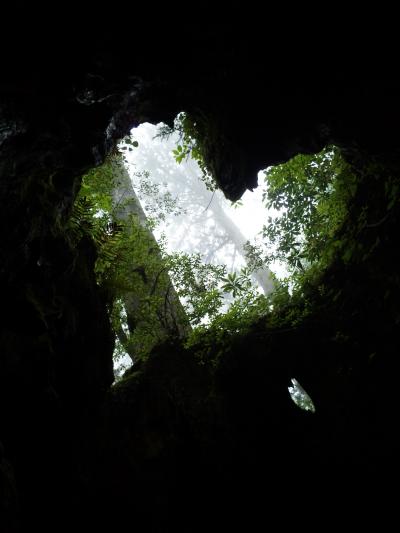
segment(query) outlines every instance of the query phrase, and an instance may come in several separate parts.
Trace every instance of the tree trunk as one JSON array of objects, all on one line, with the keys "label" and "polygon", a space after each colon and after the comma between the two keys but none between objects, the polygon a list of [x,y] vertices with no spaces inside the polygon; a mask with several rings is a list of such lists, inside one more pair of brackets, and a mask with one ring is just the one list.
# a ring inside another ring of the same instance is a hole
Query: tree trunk
[{"label": "tree trunk", "polygon": [[[134,361],[142,354],[149,351],[153,346],[171,336],[183,338],[187,335],[191,328],[185,312],[168,274],[157,242],[147,224],[147,219],[133,188],[129,174],[121,157],[112,161],[112,168],[114,179],[112,220],[122,226],[124,238],[128,242],[138,230],[137,226],[140,226],[140,234],[145,236],[145,251],[141,263],[133,261],[126,269],[126,275],[135,287],[127,290],[121,296],[127,317],[128,332],[123,330],[122,325],[117,332],[119,340],[130,357]],[[131,246],[137,246],[134,241]]]}]

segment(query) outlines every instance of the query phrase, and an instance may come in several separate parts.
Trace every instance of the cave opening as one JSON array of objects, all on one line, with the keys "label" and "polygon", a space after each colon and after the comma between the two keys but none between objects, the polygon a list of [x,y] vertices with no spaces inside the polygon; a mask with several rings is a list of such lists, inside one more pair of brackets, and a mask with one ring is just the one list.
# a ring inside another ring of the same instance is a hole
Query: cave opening
[{"label": "cave opening", "polygon": [[[241,334],[254,324],[267,321],[273,323],[281,308],[293,306],[293,315],[282,319],[282,325],[294,327],[307,317],[307,299],[304,295],[304,286],[315,283],[321,293],[324,289],[316,281],[330,265],[332,252],[337,245],[336,234],[344,225],[349,204],[355,193],[354,179],[338,148],[330,145],[318,154],[298,155],[289,162],[258,172],[259,187],[253,192],[248,191],[236,202],[229,202],[219,190],[203,159],[192,129],[185,133],[185,113],[179,113],[174,126],[142,124],[121,141],[109,162],[86,176],[77,202],[92,200],[90,207],[97,222],[92,228],[99,254],[96,269],[99,283],[112,294],[109,306],[111,321],[115,336],[114,373],[118,382],[127,370],[145,359],[157,345],[171,338],[179,338],[188,349],[204,335],[217,328],[230,335]],[[294,377],[289,375],[292,385],[287,388],[294,403],[303,409],[316,412],[311,399]]]},{"label": "cave opening", "polygon": [[[146,304],[157,290],[160,272],[165,270],[170,282],[166,290],[175,293],[188,318],[188,327],[205,326],[243,299],[242,309],[253,307],[263,294],[266,303],[280,281],[287,283],[289,292],[293,290],[289,280],[288,255],[297,251],[292,241],[278,254],[277,244],[268,232],[265,221],[282,223],[295,196],[289,197],[285,180],[278,200],[267,205],[268,189],[259,187],[256,194],[249,191],[236,202],[228,202],[207,171],[204,163],[192,157],[187,148],[182,149],[182,137],[172,131],[166,135],[162,133],[166,126],[145,124],[134,130],[120,145],[112,161],[100,171],[91,172],[84,180],[77,202],[77,217],[82,216],[78,209],[91,209],[93,218],[90,223],[100,255],[96,268],[101,285],[107,276],[105,263],[114,255],[113,271],[118,280],[116,269],[126,270],[127,257],[121,260],[121,250],[112,249],[112,240],[122,240],[121,223],[134,226],[137,222],[148,234],[148,245],[142,245],[140,232],[129,236],[131,243],[125,242],[125,254],[131,253],[129,260],[134,266],[125,277],[125,286],[116,300],[120,315],[119,334],[117,338],[116,358],[121,359],[129,332],[127,307],[126,294],[134,289],[129,286],[135,277],[151,287],[145,289]],[[328,151],[321,163],[328,163],[330,173],[318,193],[332,194],[336,177],[332,163],[333,151]],[[310,203],[303,183],[295,193],[310,211],[317,203],[315,196]],[[303,215],[296,204],[296,216],[297,238],[305,242]],[[297,175],[307,165],[318,173],[323,173],[315,156],[298,164]],[[154,272],[152,285],[146,272],[154,259],[155,247],[159,272]],[[149,249],[147,257],[134,258],[133,249],[141,245]],[[300,179],[295,173],[284,169],[287,181]],[[259,181],[267,181],[262,178],[275,170],[259,171]],[[292,275],[297,265],[304,271],[300,261],[295,265],[291,259]],[[97,234],[101,229],[105,231],[102,244]],[[131,317],[132,328],[138,328],[137,320]],[[314,185],[315,176],[308,176],[309,185]],[[147,344],[142,354],[138,353],[138,358],[150,349]],[[160,295],[166,303],[170,296]],[[144,304],[138,301],[134,304],[138,308]],[[272,308],[273,304],[265,304],[265,309]],[[158,320],[168,323],[167,317],[162,318]],[[107,231],[111,242],[106,243]],[[262,238],[267,236],[269,240],[262,243]],[[288,229],[283,237],[288,239]],[[177,330],[175,317],[173,327]]]}]

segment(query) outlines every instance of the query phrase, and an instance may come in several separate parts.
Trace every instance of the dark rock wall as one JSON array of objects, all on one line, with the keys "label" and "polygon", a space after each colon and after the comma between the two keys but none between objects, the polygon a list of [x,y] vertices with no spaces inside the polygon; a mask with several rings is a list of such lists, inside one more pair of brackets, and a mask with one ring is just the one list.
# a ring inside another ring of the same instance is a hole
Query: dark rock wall
[{"label": "dark rock wall", "polygon": [[[90,242],[83,240],[76,249],[70,246],[65,225],[82,173],[100,162],[129,128],[146,120],[171,122],[178,111],[185,110],[207,119],[207,160],[228,197],[235,200],[248,187],[255,187],[257,170],[283,161],[301,151],[312,153],[331,141],[341,145],[351,160],[364,162],[373,157],[393,172],[398,172],[399,83],[392,69],[387,70],[378,55],[352,56],[330,46],[316,59],[314,39],[298,42],[289,53],[279,51],[273,38],[267,39],[264,21],[242,18],[238,10],[236,24],[206,15],[184,22],[175,14],[157,23],[151,18],[130,18],[128,24],[112,28],[112,12],[105,23],[87,26],[76,11],[62,10],[51,24],[46,17],[39,24],[10,22],[11,39],[3,32],[0,90],[0,272],[2,303],[0,350],[0,438],[5,448],[0,453],[0,509],[5,531],[16,531],[20,521],[24,531],[45,530],[60,531],[75,526],[79,512],[86,509],[87,528],[94,513],[99,529],[103,521],[96,497],[100,499],[107,522],[130,505],[139,516],[137,531],[144,531],[147,518],[154,531],[166,531],[175,524],[181,507],[188,507],[176,529],[199,531],[211,518],[222,492],[227,491],[218,513],[221,520],[229,511],[229,501],[240,508],[237,480],[252,487],[243,508],[250,512],[256,484],[268,484],[271,467],[273,484],[279,483],[273,503],[284,501],[290,470],[316,449],[317,462],[323,459],[315,427],[301,413],[294,414],[281,387],[288,368],[261,368],[269,383],[260,383],[253,391],[267,390],[263,408],[250,416],[252,383],[260,377],[257,364],[249,362],[224,376],[225,384],[214,389],[203,372],[189,361],[181,367],[174,350],[168,351],[169,368],[143,369],[145,379],[126,393],[134,400],[124,403],[122,385],[108,395],[102,416],[98,411],[112,380],[112,341],[105,305],[93,278],[94,251]],[[306,428],[294,457],[287,443],[303,422]],[[271,444],[264,428],[257,428],[271,418],[274,437],[281,428],[285,437]],[[262,491],[253,504],[260,510],[265,504]],[[280,482],[278,465],[287,458]],[[176,367],[182,376],[175,384],[173,375]],[[320,467],[333,469],[330,457]],[[241,398],[241,380],[248,381]],[[296,473],[307,476],[306,465]],[[317,43],[323,49],[330,39]],[[277,410],[264,407],[276,403]]]}]

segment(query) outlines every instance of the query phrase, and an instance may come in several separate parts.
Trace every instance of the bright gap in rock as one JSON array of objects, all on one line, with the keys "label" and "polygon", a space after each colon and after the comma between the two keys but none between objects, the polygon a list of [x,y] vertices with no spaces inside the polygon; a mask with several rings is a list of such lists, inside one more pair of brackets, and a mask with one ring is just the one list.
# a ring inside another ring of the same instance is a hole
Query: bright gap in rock
[{"label": "bright gap in rock", "polygon": [[307,411],[309,411],[314,414],[316,410],[313,401],[309,395],[295,378],[291,378],[292,386],[288,387],[289,394],[294,403],[301,409]]},{"label": "bright gap in rock", "polygon": [[[284,164],[268,168],[259,174],[260,189],[246,193],[240,201],[232,205],[215,187],[205,165],[206,150],[198,138],[182,125],[185,115],[181,114],[172,129],[164,125],[153,126],[145,124],[126,137],[102,165],[93,168],[85,175],[68,224],[69,238],[75,244],[88,236],[96,247],[97,257],[95,268],[96,281],[106,297],[110,320],[116,341],[114,360],[120,377],[124,359],[126,365],[145,359],[157,345],[176,338],[188,349],[208,338],[244,334],[267,317],[276,325],[296,326],[307,316],[308,304],[304,295],[312,283],[318,282],[337,255],[342,242],[336,238],[346,222],[348,208],[356,189],[355,179],[336,146],[328,146],[316,155],[299,154]],[[348,261],[352,250],[345,249],[342,260]],[[320,283],[318,293],[324,295],[325,287]]]}]

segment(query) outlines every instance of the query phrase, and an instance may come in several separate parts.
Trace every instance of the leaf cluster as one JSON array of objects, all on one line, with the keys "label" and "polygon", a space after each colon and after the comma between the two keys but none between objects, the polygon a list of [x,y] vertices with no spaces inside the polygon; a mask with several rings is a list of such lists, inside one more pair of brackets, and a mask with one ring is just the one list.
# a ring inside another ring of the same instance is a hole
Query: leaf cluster
[{"label": "leaf cluster", "polygon": [[185,160],[191,158],[196,161],[201,171],[200,179],[204,182],[208,190],[212,191],[216,191],[216,184],[214,178],[207,167],[205,160],[205,147],[202,139],[204,135],[200,130],[204,128],[207,121],[203,119],[201,113],[196,120],[188,113],[181,112],[176,118],[174,122],[174,126],[173,130],[179,134],[179,143],[173,151],[174,157],[177,163],[181,163]]},{"label": "leaf cluster", "polygon": [[266,208],[275,210],[276,216],[268,216],[268,222],[263,229],[263,236],[269,249],[269,260],[285,261],[293,272],[303,271],[311,265],[320,261],[327,248],[333,241],[338,231],[346,218],[349,203],[356,193],[356,178],[336,147],[328,147],[316,155],[298,155],[288,163],[267,169],[265,173],[266,188],[263,193],[263,198]]}]

